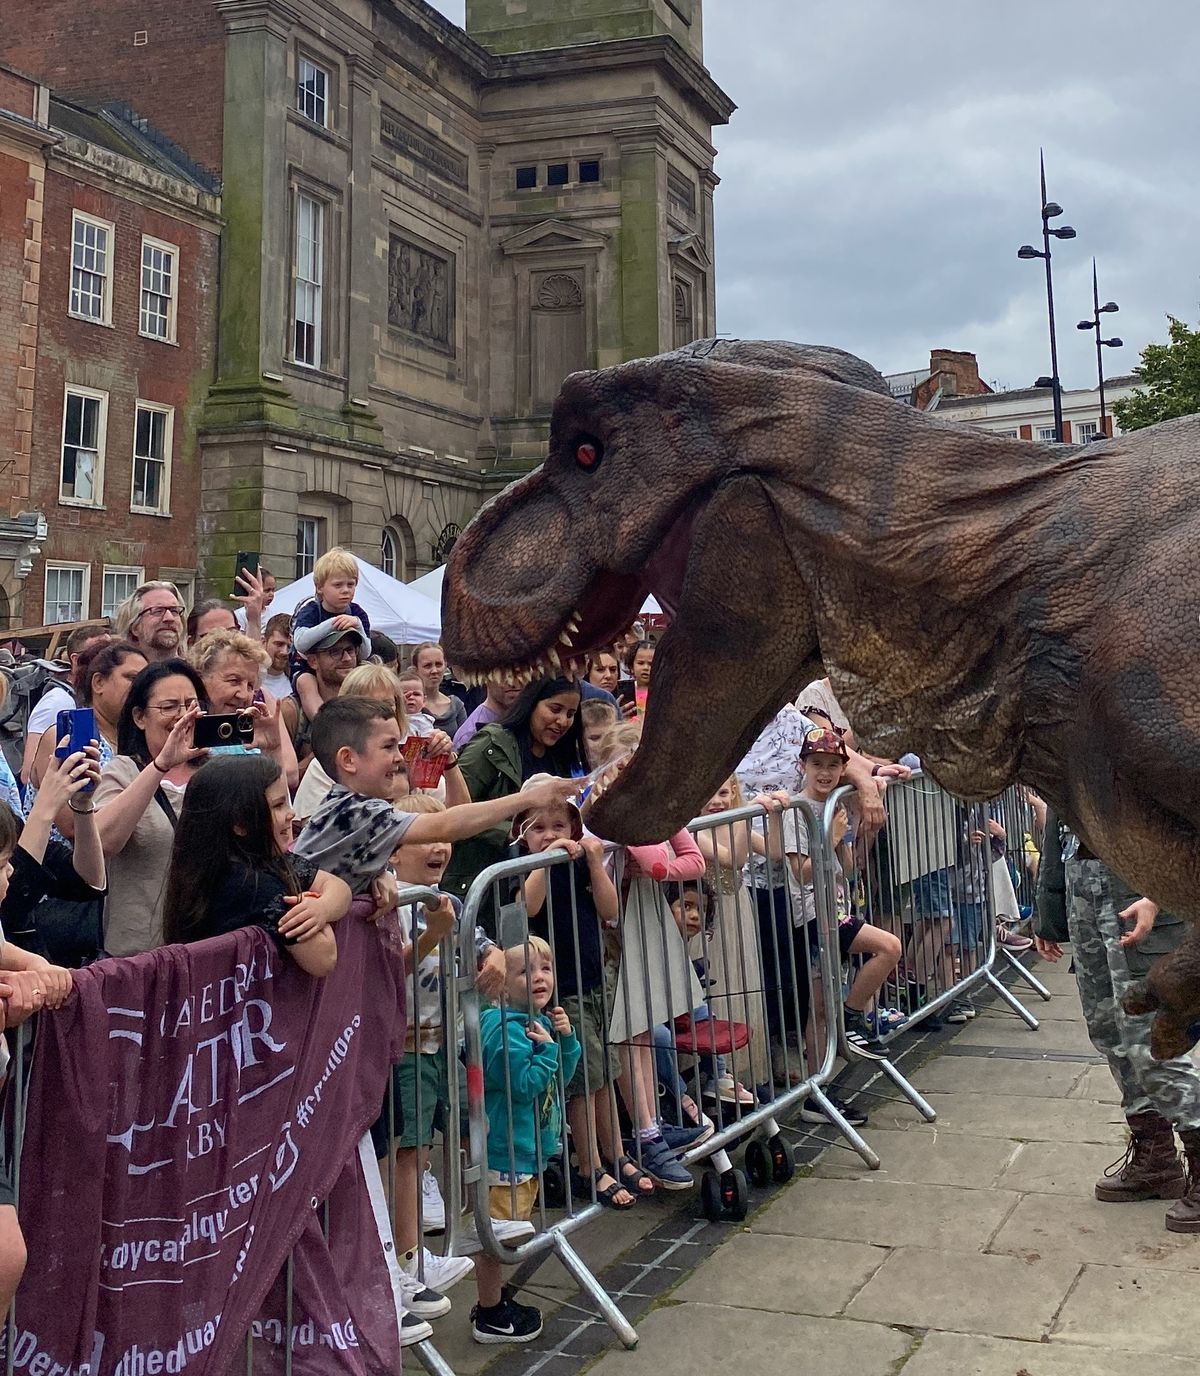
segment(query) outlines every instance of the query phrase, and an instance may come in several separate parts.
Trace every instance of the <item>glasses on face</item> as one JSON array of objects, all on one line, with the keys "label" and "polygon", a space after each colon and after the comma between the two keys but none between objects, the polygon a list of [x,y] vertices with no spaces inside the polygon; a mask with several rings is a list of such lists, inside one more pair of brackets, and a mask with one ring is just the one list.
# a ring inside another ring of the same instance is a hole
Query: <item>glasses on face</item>
[{"label": "glasses on face", "polygon": [[181,701],[170,701],[154,704],[148,704],[149,710],[153,710],[164,716],[179,715],[198,706],[199,702],[196,697]]},{"label": "glasses on face", "polygon": [[169,615],[182,619],[186,610],[181,606],[176,604],[159,607],[146,608],[139,612],[135,620],[145,618],[159,620]]},{"label": "glasses on face", "polygon": [[357,647],[353,645],[337,645],[328,649],[320,651],[319,653],[334,659],[353,658],[357,658]]}]

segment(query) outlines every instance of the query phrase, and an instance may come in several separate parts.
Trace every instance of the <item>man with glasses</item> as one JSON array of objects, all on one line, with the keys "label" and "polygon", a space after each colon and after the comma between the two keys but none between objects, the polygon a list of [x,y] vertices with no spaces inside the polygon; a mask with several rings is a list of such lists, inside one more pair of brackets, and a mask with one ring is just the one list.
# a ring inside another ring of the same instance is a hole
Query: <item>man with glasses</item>
[{"label": "man with glasses", "polygon": [[155,580],[140,585],[117,610],[114,624],[117,634],[135,644],[150,664],[180,655],[185,651],[184,619],[186,611],[177,587],[169,581]]},{"label": "man with glasses", "polygon": [[[304,658],[315,677],[322,705],[338,696],[343,682],[352,669],[370,657],[372,651],[370,639],[359,629],[329,630],[326,626],[296,629],[293,639],[295,651]],[[294,691],[292,695],[282,701],[280,711],[285,727],[291,734],[302,772],[310,755],[309,738],[311,723]]]}]

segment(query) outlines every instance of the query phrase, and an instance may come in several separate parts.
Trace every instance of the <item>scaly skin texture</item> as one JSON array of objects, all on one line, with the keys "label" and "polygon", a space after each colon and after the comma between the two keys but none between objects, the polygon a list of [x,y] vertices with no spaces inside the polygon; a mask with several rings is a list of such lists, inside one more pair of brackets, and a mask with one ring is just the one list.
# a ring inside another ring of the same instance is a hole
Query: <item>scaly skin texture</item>
[{"label": "scaly skin texture", "polygon": [[[1200,916],[1200,579],[1187,571],[1200,534],[1194,463],[1200,451],[1200,417],[1190,417],[1088,447],[1054,448],[984,435],[893,402],[878,372],[842,352],[775,342],[704,341],[673,353],[567,379],[554,408],[548,462],[485,506],[456,544],[445,583],[442,633],[449,659],[469,672],[526,664],[556,644],[576,608],[583,609],[582,648],[612,640],[651,589],[676,616],[658,651],[642,750],[591,814],[598,831],[624,843],[656,841],[682,827],[718,788],[775,711],[797,690],[803,663],[818,651],[860,740],[881,755],[913,749],[941,784],[963,798],[990,798],[1018,778],[1045,795],[1090,847],[1138,890],[1195,921]],[[1149,991],[1178,1044],[1180,1028],[1200,1017],[1200,943],[1191,940],[1152,973]],[[579,444],[595,442],[602,458],[589,469],[578,462]]]}]

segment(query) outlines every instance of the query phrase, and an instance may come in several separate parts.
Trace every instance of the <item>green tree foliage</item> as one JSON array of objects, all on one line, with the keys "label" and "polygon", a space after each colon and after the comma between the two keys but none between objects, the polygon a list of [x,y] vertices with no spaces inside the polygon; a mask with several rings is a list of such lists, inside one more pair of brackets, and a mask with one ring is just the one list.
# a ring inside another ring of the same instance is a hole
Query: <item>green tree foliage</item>
[{"label": "green tree foliage", "polygon": [[1143,351],[1137,372],[1145,386],[1126,399],[1116,401],[1112,409],[1122,430],[1131,431],[1174,418],[1200,412],[1200,329],[1194,330],[1175,317],[1168,315],[1170,344],[1148,344]]}]

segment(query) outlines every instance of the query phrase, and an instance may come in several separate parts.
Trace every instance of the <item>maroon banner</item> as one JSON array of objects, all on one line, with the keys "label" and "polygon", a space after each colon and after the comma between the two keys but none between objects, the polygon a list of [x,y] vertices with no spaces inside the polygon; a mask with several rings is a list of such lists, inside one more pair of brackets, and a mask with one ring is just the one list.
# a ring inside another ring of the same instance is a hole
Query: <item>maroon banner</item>
[{"label": "maroon banner", "polygon": [[[404,972],[391,929],[366,923],[356,906],[337,926],[338,965],[326,979],[311,979],[259,929],[97,964],[74,974],[76,995],[62,1011],[42,1016],[31,1070],[18,1206],[30,1258],[17,1299],[13,1357],[16,1371],[46,1376],[148,1376],[186,1371],[190,1376],[245,1371],[247,1334],[251,1334],[255,1373],[280,1371],[289,1345],[295,1372],[390,1376],[399,1369],[399,1335],[389,1262],[372,1210],[360,1139],[381,1109],[391,1062],[403,1052]],[[290,1282],[293,1296],[289,1328],[286,1295]]]}]

